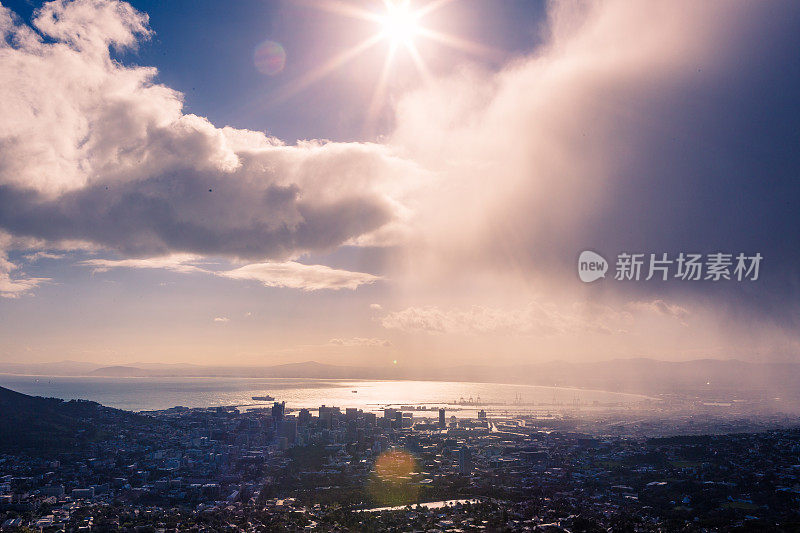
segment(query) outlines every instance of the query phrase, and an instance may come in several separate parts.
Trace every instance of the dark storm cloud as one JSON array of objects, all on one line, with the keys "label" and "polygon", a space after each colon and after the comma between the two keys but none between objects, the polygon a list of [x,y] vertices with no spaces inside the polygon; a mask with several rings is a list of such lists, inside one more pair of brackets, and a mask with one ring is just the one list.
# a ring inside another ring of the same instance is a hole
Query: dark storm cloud
[{"label": "dark storm cloud", "polygon": [[[800,91],[800,6],[796,3],[664,2],[636,3],[608,1],[574,6],[556,3],[551,11],[552,40],[541,50],[511,65],[488,82],[479,74],[461,74],[438,84],[437,90],[412,95],[398,107],[400,121],[395,141],[413,146],[420,157],[444,157],[465,163],[453,171],[471,202],[460,205],[466,214],[453,210],[438,228],[446,247],[464,227],[472,227],[476,238],[447,250],[459,262],[480,260],[505,273],[526,273],[591,294],[610,293],[631,299],[668,295],[693,296],[721,309],[730,304],[739,311],[796,323],[800,314],[800,248],[796,245],[800,221],[800,104],[796,98]],[[615,282],[612,278],[583,287],[576,272],[578,254],[585,249],[602,252],[611,263],[610,278],[619,252],[667,253],[761,253],[764,257],[758,282]],[[443,135],[419,135],[423,124],[437,131],[427,110],[435,106]],[[475,256],[477,246],[489,253]]]},{"label": "dark storm cloud", "polygon": [[[800,105],[796,96],[800,93],[800,7],[795,3],[773,3],[754,10],[733,38],[708,46],[718,46],[715,64],[700,57],[694,64],[688,60],[685,74],[659,91],[629,94],[623,107],[633,111],[631,115],[621,114],[618,125],[609,132],[620,136],[627,145],[628,157],[616,166],[610,195],[602,209],[584,229],[583,243],[614,255],[622,251],[667,252],[674,258],[679,252],[763,254],[760,281],[724,284],[673,281],[668,290],[684,293],[698,292],[708,298],[734,302],[742,313],[765,314],[776,320],[796,324],[800,316],[800,248],[797,244],[800,231]],[[665,290],[661,282],[632,284],[629,289],[657,292]]]},{"label": "dark storm cloud", "polygon": [[212,177],[183,176],[114,185],[86,187],[49,199],[34,191],[8,185],[0,186],[0,228],[14,234],[52,241],[67,240],[85,240],[126,255],[149,256],[181,252],[249,258],[284,258],[305,250],[323,251],[382,226],[392,217],[390,207],[374,197],[356,195],[339,198],[330,203],[310,203],[298,198],[299,188],[274,186],[247,188],[238,182],[217,180]]}]

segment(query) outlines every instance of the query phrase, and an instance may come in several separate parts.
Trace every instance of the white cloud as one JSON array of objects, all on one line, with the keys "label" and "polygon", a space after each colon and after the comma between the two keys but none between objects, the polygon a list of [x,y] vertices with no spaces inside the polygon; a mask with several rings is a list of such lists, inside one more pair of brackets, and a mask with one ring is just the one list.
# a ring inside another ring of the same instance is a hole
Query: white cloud
[{"label": "white cloud", "polygon": [[231,320],[227,317],[216,317],[212,320],[216,323],[226,323],[230,321]]},{"label": "white cloud", "polygon": [[93,267],[93,273],[106,272],[112,269],[122,268],[145,269],[164,269],[183,273],[198,272],[208,272],[196,265],[188,264],[200,260],[198,256],[183,254],[176,254],[170,256],[139,259],[125,259],[119,260],[97,259],[84,260],[78,264]]},{"label": "white cloud", "polygon": [[45,278],[27,277],[23,275],[13,275],[14,271],[18,270],[18,266],[10,261],[0,248],[0,297],[7,298],[15,298],[27,293],[43,283],[49,281],[49,278]]},{"label": "white cloud", "polygon": [[382,327],[410,332],[424,332],[436,334],[497,335],[517,335],[548,336],[579,332],[590,333],[624,333],[623,327],[631,318],[628,313],[618,312],[607,306],[579,303],[563,310],[552,304],[531,303],[523,308],[517,309],[504,309],[479,306],[473,306],[466,309],[442,309],[436,306],[418,307],[410,307],[403,310],[389,313],[381,321]]},{"label": "white cloud", "polygon": [[686,308],[676,304],[670,304],[661,299],[657,299],[650,301],[636,301],[628,303],[628,307],[634,310],[649,312],[671,317],[686,325],[685,319],[691,314]]},{"label": "white cloud", "polygon": [[347,347],[365,346],[370,347],[388,347],[392,345],[388,340],[375,338],[370,338],[355,337],[351,338],[333,338],[329,340],[328,344]]},{"label": "white cloud", "polygon": [[109,48],[127,48],[150,36],[147,17],[126,3],[113,0],[59,0],[45,4],[35,15],[32,27],[19,22],[7,8],[0,6],[0,76],[9,83],[0,84],[0,186],[0,227],[16,235],[35,237],[49,242],[68,239],[81,240],[134,257],[156,257],[185,253],[256,259],[284,260],[307,251],[327,251],[378,231],[398,217],[403,208],[394,194],[420,172],[414,164],[397,157],[391,147],[376,144],[305,141],[291,147],[260,132],[216,127],[205,118],[183,112],[183,94],[155,82],[156,68],[123,65],[111,58]]},{"label": "white cloud", "polygon": [[375,310],[382,310],[382,305],[381,305],[377,303],[374,303],[370,304],[370,309]]},{"label": "white cloud", "polygon": [[66,256],[62,253],[55,253],[44,251],[38,251],[34,253],[25,254],[25,258],[28,262],[33,263],[43,259],[55,260],[62,259]]},{"label": "white cloud", "polygon": [[161,269],[184,273],[202,273],[237,280],[250,280],[257,281],[268,287],[281,287],[313,291],[327,289],[333,290],[348,289],[354,290],[361,285],[374,283],[382,278],[365,273],[334,269],[324,265],[306,265],[292,261],[248,264],[231,270],[210,270],[202,265],[202,258],[193,255],[177,254],[172,256],[142,259],[124,259],[120,260],[96,259],[82,261],[80,264],[92,267],[94,272],[103,272],[119,268],[144,269]]},{"label": "white cloud", "polygon": [[27,276],[22,272],[17,264],[13,263],[8,259],[7,248],[13,245],[13,240],[10,236],[0,232],[0,297],[5,298],[16,298],[28,293],[41,284],[51,280],[48,278],[40,278]]},{"label": "white cloud", "polygon": [[217,272],[217,275],[233,279],[248,280],[255,280],[268,287],[282,287],[300,289],[306,291],[312,291],[326,289],[334,290],[345,289],[353,290],[361,285],[374,283],[382,278],[377,276],[365,273],[334,269],[323,265],[307,265],[291,261],[280,263],[257,263],[244,266],[233,270]]},{"label": "white cloud", "polygon": [[[382,320],[383,327],[390,329],[397,329],[405,331],[422,331],[432,333],[454,333],[477,334],[510,333],[521,334],[530,333],[536,326],[527,310],[511,311],[489,308],[481,306],[473,306],[467,309],[458,309],[444,310],[435,306],[426,307],[410,307],[403,310],[387,314]],[[548,320],[540,325],[547,329],[551,328]]]}]

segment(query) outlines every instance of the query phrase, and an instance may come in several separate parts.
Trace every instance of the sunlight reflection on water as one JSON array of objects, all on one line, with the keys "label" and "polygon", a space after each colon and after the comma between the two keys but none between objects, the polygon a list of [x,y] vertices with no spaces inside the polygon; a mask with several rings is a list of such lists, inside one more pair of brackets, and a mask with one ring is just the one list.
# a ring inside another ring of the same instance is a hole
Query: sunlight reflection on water
[{"label": "sunlight reflection on water", "polygon": [[387,405],[419,405],[457,407],[474,411],[480,407],[491,409],[527,410],[533,404],[540,407],[555,404],[568,407],[578,401],[584,404],[628,404],[646,399],[638,395],[565,388],[486,383],[415,381],[375,381],[280,378],[103,378],[0,375],[0,385],[27,394],[68,399],[89,399],[111,407],[136,411],[163,409],[179,405],[187,407],[207,407],[235,405],[245,408],[270,406],[272,402],[256,402],[251,397],[269,395],[287,403],[289,409],[315,408],[321,405],[358,408],[376,411]]}]

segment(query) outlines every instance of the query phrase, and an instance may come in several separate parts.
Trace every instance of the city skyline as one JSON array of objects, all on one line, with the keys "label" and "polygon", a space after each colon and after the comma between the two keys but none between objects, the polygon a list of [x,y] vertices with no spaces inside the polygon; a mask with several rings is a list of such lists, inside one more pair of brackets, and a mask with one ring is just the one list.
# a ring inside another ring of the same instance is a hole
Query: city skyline
[{"label": "city skyline", "polygon": [[800,2],[777,1],[601,0],[0,0],[0,531],[163,533],[318,531],[399,532],[800,531],[800,246],[800,149]]}]

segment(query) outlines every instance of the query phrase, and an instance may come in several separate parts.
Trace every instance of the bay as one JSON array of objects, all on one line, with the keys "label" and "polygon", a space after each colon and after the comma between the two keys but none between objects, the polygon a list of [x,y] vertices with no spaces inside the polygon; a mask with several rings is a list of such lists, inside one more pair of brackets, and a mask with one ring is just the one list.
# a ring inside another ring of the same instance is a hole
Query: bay
[{"label": "bay", "polygon": [[243,409],[271,406],[271,402],[254,401],[251,397],[269,395],[286,402],[288,409],[317,408],[321,405],[358,408],[371,411],[380,411],[383,407],[414,406],[432,408],[442,406],[451,411],[477,411],[480,407],[490,411],[534,411],[570,408],[627,408],[647,400],[646,396],[631,394],[557,387],[530,386],[513,384],[426,381],[385,381],[289,378],[140,377],[132,378],[84,377],[55,377],[0,374],[0,386],[31,395],[66,399],[87,399],[111,407],[134,411],[157,410],[178,406],[195,407],[237,406]]}]

